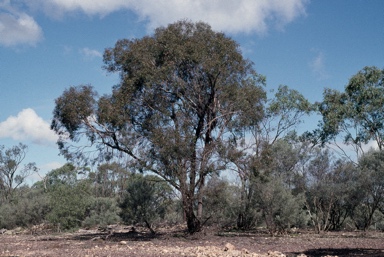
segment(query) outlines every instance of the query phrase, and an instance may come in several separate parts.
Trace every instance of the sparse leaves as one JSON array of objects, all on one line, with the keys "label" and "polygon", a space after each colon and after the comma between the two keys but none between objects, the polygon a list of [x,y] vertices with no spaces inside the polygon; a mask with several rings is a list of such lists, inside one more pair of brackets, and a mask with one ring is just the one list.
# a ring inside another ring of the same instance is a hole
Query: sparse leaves
[{"label": "sparse leaves", "polygon": [[384,70],[381,70],[376,67],[365,67],[351,78],[343,93],[335,90],[327,89],[324,92],[324,98],[323,102],[319,103],[319,111],[323,118],[318,130],[313,134],[322,143],[332,142],[338,135],[341,135],[345,144],[353,146],[358,156],[365,153],[363,146],[371,141],[377,143],[378,148],[382,149],[384,145],[384,125],[383,121],[384,117],[383,107],[384,101],[384,86],[383,82],[384,76]]},{"label": "sparse leaves", "polygon": [[20,144],[7,149],[6,150],[4,146],[0,146],[0,188],[2,192],[3,201],[7,201],[11,200],[14,190],[24,183],[26,178],[34,172],[38,171],[35,163],[29,163],[22,165],[24,160],[26,156],[28,147],[25,145],[20,143]]}]

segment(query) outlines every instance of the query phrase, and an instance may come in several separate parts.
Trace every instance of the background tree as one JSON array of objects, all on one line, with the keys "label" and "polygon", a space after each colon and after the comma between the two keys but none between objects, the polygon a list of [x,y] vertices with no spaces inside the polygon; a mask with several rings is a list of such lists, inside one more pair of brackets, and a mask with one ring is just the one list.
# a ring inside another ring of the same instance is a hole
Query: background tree
[{"label": "background tree", "polygon": [[8,201],[12,200],[14,190],[24,183],[26,178],[33,173],[37,171],[37,167],[33,162],[22,165],[22,163],[26,156],[28,147],[25,145],[20,143],[20,144],[7,149],[6,150],[4,146],[0,146],[0,187],[2,195],[4,201]]},{"label": "background tree", "polygon": [[45,180],[48,188],[51,189],[60,185],[67,185],[74,186],[77,182],[77,180],[78,168],[71,163],[67,163],[61,167],[60,168],[51,170],[46,176],[46,180]]},{"label": "background tree", "polygon": [[323,101],[319,105],[319,111],[322,116],[322,121],[318,130],[312,134],[317,142],[325,143],[330,142],[337,146],[344,155],[349,157],[350,153],[346,152],[344,147],[337,142],[337,136],[342,135],[343,139],[343,143],[353,147],[357,157],[361,156],[364,152],[364,146],[373,140],[381,151],[384,146],[384,114],[383,110],[384,98],[384,86],[383,82],[384,76],[384,70],[381,70],[376,67],[365,67],[350,79],[346,87],[344,92],[328,89],[324,91]]},{"label": "background tree", "polygon": [[[211,30],[210,26],[204,23],[192,23],[185,21],[180,21],[163,28],[156,29],[154,35],[134,40],[119,40],[114,47],[106,50],[104,54],[105,68],[110,72],[119,72],[121,79],[120,83],[114,87],[111,95],[105,95],[97,99],[97,95],[90,86],[70,87],[57,100],[51,127],[61,136],[58,143],[62,154],[70,160],[83,160],[94,156],[86,155],[80,140],[86,138],[100,153],[95,160],[112,158],[117,151],[131,156],[133,168],[142,171],[150,171],[161,177],[180,192],[189,232],[199,231],[201,224],[203,191],[208,174],[225,168],[217,149],[227,146],[226,142],[243,136],[246,129],[256,125],[263,116],[263,101],[266,93],[260,86],[265,80],[254,71],[250,61],[244,59],[237,43],[223,34]],[[196,201],[198,208],[195,214]]]},{"label": "background tree", "polygon": [[374,220],[375,212],[379,211],[383,212],[384,200],[384,151],[374,151],[372,150],[359,159],[358,166],[359,172],[356,185],[356,196],[359,200],[359,204],[353,211],[352,217],[357,228],[365,230],[371,226]]},{"label": "background tree", "polygon": [[339,230],[345,227],[345,221],[352,216],[357,207],[360,203],[359,191],[361,190],[358,183],[359,179],[359,171],[356,167],[354,163],[348,160],[344,159],[337,159],[333,165],[333,168],[331,176],[331,182],[328,186],[333,193],[335,194],[336,198],[333,204],[330,215],[329,228],[331,230]]},{"label": "background tree", "polygon": [[87,213],[92,202],[92,198],[90,192],[90,183],[86,180],[78,180],[77,176],[79,169],[73,165],[68,163],[60,168],[53,170],[46,175],[48,184],[47,188],[51,210],[47,217],[48,220],[53,224],[57,226],[58,230],[75,228],[81,226],[83,220],[87,217]]},{"label": "background tree", "polygon": [[308,166],[308,175],[307,195],[306,208],[315,229],[319,233],[329,229],[329,224],[332,207],[336,199],[336,195],[330,186],[332,182],[331,178],[332,170],[331,155],[329,151],[318,148],[316,150],[316,154],[310,162]]},{"label": "background tree", "polygon": [[205,213],[204,217],[205,221],[209,224],[213,224],[218,225],[224,227],[233,227],[234,222],[236,219],[238,214],[239,196],[239,188],[228,180],[217,175],[213,174],[208,181],[204,191]]},{"label": "background tree", "polygon": [[111,162],[113,163],[108,163],[100,164],[95,172],[91,172],[87,175],[92,183],[93,181],[94,192],[95,197],[121,197],[124,192],[126,188],[127,181],[129,177],[130,173],[128,168],[124,167],[120,164],[116,162]]},{"label": "background tree", "polygon": [[303,175],[298,167],[298,164],[303,155],[302,145],[297,142],[295,137],[291,137],[287,135],[285,138],[277,139],[270,147],[266,156],[266,160],[260,162],[258,166],[259,174],[251,179],[251,185],[254,189],[253,205],[259,210],[268,229],[271,234],[281,233],[285,233],[287,229],[292,226],[299,227],[305,222],[302,222],[304,202],[304,194],[300,187],[301,186],[300,179]]},{"label": "background tree", "polygon": [[[367,145],[373,143],[377,146],[379,150],[383,150],[384,128],[383,117],[384,89],[383,85],[384,71],[373,66],[369,67],[365,67],[352,77],[345,88],[344,92],[328,89],[324,91],[323,101],[318,106],[322,119],[317,130],[309,134],[315,144],[332,145],[337,147],[338,152],[355,164],[357,168],[354,178],[355,187],[360,189],[354,192],[350,192],[354,201],[346,201],[353,205],[349,207],[353,214],[350,214],[356,226],[362,229],[367,229],[372,222],[372,218],[377,210],[380,200],[380,187],[374,186],[369,178],[375,176],[375,170],[379,161],[379,155],[369,153],[368,157],[364,157],[368,148]],[[346,148],[346,144],[354,149],[355,156],[351,156],[351,152]],[[372,165],[368,165],[367,159],[372,159]],[[364,174],[371,174],[367,176]]]},{"label": "background tree", "polygon": [[279,177],[276,178],[272,178],[267,181],[264,181],[259,178],[255,178],[255,181],[252,183],[255,188],[254,205],[260,210],[262,217],[269,232],[272,236],[279,233],[284,233],[292,226],[299,227],[303,222],[301,221],[304,203],[304,194],[293,195],[291,190],[285,186]]},{"label": "background tree", "polygon": [[360,190],[356,183],[358,173],[353,163],[342,159],[336,159],[329,150],[315,147],[311,158],[307,166],[308,171],[305,175],[305,186],[304,190],[306,195],[306,210],[317,233],[330,230],[339,230],[347,218],[351,216],[356,207],[360,203],[356,196],[356,190]]},{"label": "background tree", "polygon": [[[274,161],[276,165],[284,155],[278,156],[273,156],[274,150],[271,150],[280,139],[286,138],[290,138],[291,144],[295,144],[300,141],[296,135],[295,130],[303,121],[304,116],[309,115],[314,109],[313,105],[301,94],[298,91],[290,89],[286,86],[280,86],[275,94],[273,98],[269,99],[265,108],[265,115],[261,122],[254,125],[245,139],[229,141],[229,145],[223,154],[231,164],[231,168],[238,173],[241,183],[241,188],[240,200],[241,206],[239,211],[238,228],[250,228],[254,223],[255,211],[252,206],[253,195],[257,189],[252,186],[252,180],[259,176],[267,176],[272,170],[271,165]],[[294,169],[299,157],[299,147],[294,151],[298,151],[297,154],[292,152],[292,157],[288,152],[285,161],[288,161],[282,169],[282,174],[289,176],[294,174],[288,169]],[[302,151],[301,154],[306,151]]]}]

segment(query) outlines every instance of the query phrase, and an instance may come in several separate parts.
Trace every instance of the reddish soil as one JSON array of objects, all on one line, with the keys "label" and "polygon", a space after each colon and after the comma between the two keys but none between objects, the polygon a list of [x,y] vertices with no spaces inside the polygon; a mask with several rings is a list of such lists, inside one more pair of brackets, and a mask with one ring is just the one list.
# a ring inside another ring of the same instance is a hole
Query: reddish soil
[{"label": "reddish soil", "polygon": [[325,233],[320,235],[309,232],[296,233],[283,236],[272,237],[262,232],[204,232],[197,235],[186,235],[183,231],[171,230],[163,231],[154,236],[144,231],[133,232],[123,228],[114,228],[112,232],[101,232],[97,230],[80,230],[74,233],[49,233],[42,231],[32,233],[26,230],[8,231],[0,235],[0,256],[122,256],[142,256],[146,257],[157,256],[289,256],[337,256],[341,257],[348,256],[384,256],[384,234],[376,232],[363,233],[359,232],[337,232]]}]

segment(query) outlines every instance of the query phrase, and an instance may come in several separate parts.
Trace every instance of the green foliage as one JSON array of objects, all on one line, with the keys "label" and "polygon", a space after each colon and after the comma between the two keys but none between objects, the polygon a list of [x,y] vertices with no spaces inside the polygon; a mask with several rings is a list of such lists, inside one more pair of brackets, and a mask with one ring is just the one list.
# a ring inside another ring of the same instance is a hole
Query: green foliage
[{"label": "green foliage", "polygon": [[384,213],[384,152],[380,150],[376,152],[372,150],[359,159],[359,163],[358,167],[361,172],[357,178],[357,186],[358,190],[355,195],[359,199],[359,203],[357,207],[354,211],[352,217],[357,228],[366,230],[370,227],[374,220],[374,213],[379,210]]},{"label": "green foliage", "polygon": [[282,139],[277,139],[274,143],[264,149],[263,159],[259,163],[258,167],[260,176],[269,177],[280,180],[289,188],[295,190],[299,186],[297,181],[301,175],[297,167],[299,162],[305,160],[306,157],[304,151],[307,150],[305,146],[290,138],[280,138]]},{"label": "green foliage", "polygon": [[89,186],[85,183],[79,183],[75,186],[65,185],[59,185],[49,192],[51,212],[48,215],[48,220],[53,224],[57,225],[59,229],[70,229],[80,227],[82,222],[86,217],[87,212],[91,204],[91,199]]},{"label": "green foliage", "polygon": [[94,183],[93,188],[94,186],[94,193],[96,197],[114,197],[117,195],[122,196],[122,194],[125,190],[126,186],[126,181],[128,180],[130,173],[128,168],[124,167],[120,164],[114,162],[112,163],[108,163],[102,164],[98,166],[96,172],[90,172],[88,176],[89,180]]},{"label": "green foliage", "polygon": [[[93,111],[95,103],[94,99],[96,95],[93,90],[91,86],[84,85],[79,87],[72,87],[64,91],[62,97],[56,99],[56,106],[53,112],[55,118],[52,122],[51,127],[61,137],[67,137],[66,131],[68,131],[71,139],[75,141],[79,140],[79,138],[75,136],[74,132],[81,128],[83,122],[88,119],[89,115],[91,115]],[[60,127],[64,125],[64,128]]]},{"label": "green foliage", "polygon": [[[50,210],[49,200],[46,194],[39,189],[23,188],[22,189],[25,192],[20,192],[20,194],[18,198],[11,202],[5,203],[0,206],[0,228],[4,228],[11,229],[17,227],[28,227],[28,226],[40,224],[46,221],[46,217]],[[22,191],[19,188],[17,191]]]},{"label": "green foliage", "polygon": [[92,199],[90,204],[89,204],[87,217],[82,221],[82,226],[88,227],[99,226],[104,226],[119,223],[120,219],[119,215],[121,211],[115,198],[99,197]]},{"label": "green foliage", "polygon": [[125,195],[120,204],[121,212],[121,217],[123,221],[129,224],[144,223],[153,233],[152,227],[153,223],[165,217],[168,205],[171,203],[172,189],[163,181],[155,176],[144,176],[140,174],[133,174],[129,179]]},{"label": "green foliage", "polygon": [[[121,79],[120,83],[113,87],[111,94],[96,99],[96,93],[88,86],[72,87],[64,92],[57,100],[51,127],[61,136],[58,143],[62,154],[70,160],[82,162],[108,160],[114,157],[114,151],[126,154],[131,158],[130,163],[134,170],[156,173],[176,189],[180,191],[190,233],[200,230],[200,223],[194,213],[196,193],[200,199],[204,188],[205,177],[211,173],[225,169],[225,164],[217,153],[218,148],[234,137],[239,138],[244,137],[244,131],[258,124],[264,115],[263,107],[265,93],[262,87],[266,79],[255,72],[251,62],[243,57],[237,43],[222,33],[214,32],[208,24],[180,21],[157,29],[153,35],[133,40],[124,39],[117,42],[113,48],[108,48],[104,54],[105,69],[110,72],[119,72]],[[80,138],[89,142],[92,149],[96,149],[99,154],[90,154],[85,149]]]},{"label": "green foliage", "polygon": [[314,157],[311,160],[308,166],[308,171],[307,178],[308,182],[306,186],[306,209],[309,214],[314,227],[318,233],[329,230],[330,224],[330,214],[337,196],[333,190],[335,189],[332,185],[332,163],[331,161],[332,157],[329,151],[320,149],[315,149]]},{"label": "green foliage", "polygon": [[76,173],[84,170],[78,168],[71,164],[66,164],[60,168],[53,170],[46,175],[45,179],[34,184],[32,188],[24,186],[15,189],[13,200],[0,205],[0,227],[4,227],[10,229],[17,226],[28,227],[47,222],[51,223],[64,230],[76,228],[82,225],[87,226],[106,225],[119,222],[121,217],[119,217],[120,209],[117,205],[116,198],[101,198],[92,196],[91,192],[93,191],[88,180],[79,180]]},{"label": "green foliage", "polygon": [[279,86],[278,90],[275,94],[273,98],[268,101],[268,105],[266,109],[266,115],[263,122],[266,126],[260,129],[259,133],[266,138],[264,139],[272,144],[279,138],[281,138],[292,132],[295,128],[303,122],[303,117],[310,114],[315,110],[315,106],[308,101],[302,94],[295,90],[288,88],[288,86]]},{"label": "green foliage", "polygon": [[63,166],[57,169],[55,169],[50,172],[46,175],[46,183],[48,188],[53,188],[62,185],[74,186],[78,182],[77,179],[77,169],[73,164],[69,163],[68,163]]},{"label": "green foliage", "polygon": [[254,198],[254,204],[261,210],[266,226],[271,234],[283,233],[292,226],[300,226],[303,222],[301,221],[304,203],[304,196],[301,194],[294,196],[291,190],[285,187],[281,180],[275,179],[266,182],[258,179],[253,185],[256,188]]},{"label": "green foliage", "polygon": [[37,167],[33,162],[22,165],[22,163],[25,159],[28,147],[26,145],[19,143],[20,144],[7,149],[3,146],[0,145],[0,193],[3,201],[8,202],[13,200],[13,194],[14,190],[23,184],[28,176],[37,171]]},{"label": "green foliage", "polygon": [[205,202],[204,216],[208,219],[209,217],[209,223],[219,224],[225,226],[229,225],[233,225],[237,217],[238,203],[238,189],[227,181],[219,178],[218,176],[213,176],[208,182],[204,192],[204,204]]},{"label": "green foliage", "polygon": [[172,197],[171,201],[169,201],[168,206],[167,204],[165,215],[163,219],[159,220],[160,223],[164,225],[174,226],[177,225],[184,224],[185,220],[184,212],[183,208],[182,203],[179,199]]},{"label": "green foliage", "polygon": [[350,161],[341,160],[337,160],[333,166],[333,170],[332,174],[331,183],[329,183],[329,187],[336,197],[335,198],[330,215],[330,230],[340,230],[344,225],[345,220],[351,217],[354,211],[358,205],[360,200],[359,196],[358,171],[355,165]]},{"label": "green foliage", "polygon": [[247,185],[243,182],[239,190],[239,201],[235,205],[237,209],[237,228],[245,230],[251,229],[260,224],[262,219],[262,214],[259,208],[255,204],[255,189],[257,190],[253,185],[252,181],[255,179],[253,177],[251,181],[247,181]]},{"label": "green foliage", "polygon": [[343,93],[335,90],[327,89],[324,92],[324,99],[319,105],[319,110],[323,118],[320,128],[312,135],[319,138],[322,143],[328,142],[334,139],[338,135],[343,135],[344,139],[344,143],[354,146],[358,153],[363,153],[362,145],[366,144],[371,140],[375,141],[381,150],[384,145],[384,115],[382,108],[384,101],[384,83],[383,85],[384,71],[375,67],[365,67],[350,79]]},{"label": "green foliage", "polygon": [[376,210],[373,215],[371,227],[370,225],[369,229],[372,230],[384,231],[384,214],[380,211]]},{"label": "green foliage", "polygon": [[288,187],[297,191],[296,194],[300,191],[300,175],[296,168],[297,164],[305,160],[305,144],[300,145],[295,129],[302,123],[305,115],[308,115],[314,111],[314,106],[301,94],[297,90],[290,89],[286,86],[280,86],[274,97],[268,100],[265,109],[265,115],[258,125],[253,127],[247,140],[236,140],[236,138],[229,143],[229,147],[224,148],[221,154],[227,158],[228,162],[232,164],[232,168],[239,173],[241,188],[239,203],[238,228],[248,229],[255,225],[258,221],[260,212],[255,207],[253,203],[255,191],[256,189],[252,188],[252,180],[272,176],[284,181]]},{"label": "green foliage", "polygon": [[243,210],[240,214],[239,219],[243,224],[238,227],[247,229],[259,224],[263,220],[272,234],[283,232],[291,225],[298,226],[302,224],[301,218],[302,216],[301,211],[303,207],[303,184],[302,173],[299,167],[299,163],[305,160],[305,155],[306,149],[305,145],[298,143],[295,136],[292,135],[289,137],[274,139],[274,142],[264,144],[260,149],[261,154],[254,156],[254,163],[247,163],[245,167],[256,170],[253,172],[248,171],[249,177],[244,181],[242,186],[243,196],[242,200]]},{"label": "green foliage", "polygon": [[353,163],[349,161],[341,160],[335,160],[333,155],[327,150],[316,148],[307,167],[308,172],[305,174],[307,182],[305,187],[306,199],[306,209],[310,217],[315,230],[319,233],[323,231],[333,230],[337,230],[341,229],[345,220],[352,214],[359,202],[359,199],[356,194],[358,191],[357,177],[358,173]]},{"label": "green foliage", "polygon": [[62,167],[54,170],[47,174],[47,187],[51,210],[47,217],[50,222],[58,226],[59,229],[72,229],[80,226],[82,222],[86,217],[87,212],[92,202],[90,186],[89,182],[85,180],[77,180],[77,168],[71,164],[67,164]]}]

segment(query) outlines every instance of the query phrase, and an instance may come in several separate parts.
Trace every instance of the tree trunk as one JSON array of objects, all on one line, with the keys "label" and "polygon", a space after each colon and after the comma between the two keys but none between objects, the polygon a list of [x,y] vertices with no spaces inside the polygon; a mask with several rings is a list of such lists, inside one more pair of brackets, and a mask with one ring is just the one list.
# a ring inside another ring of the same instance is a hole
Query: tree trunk
[{"label": "tree trunk", "polygon": [[251,225],[250,222],[251,224],[249,217],[248,209],[250,202],[250,192],[249,194],[247,193],[246,184],[246,177],[240,175],[241,181],[241,186],[240,203],[240,207],[237,219],[237,228],[240,229],[249,229]]},{"label": "tree trunk", "polygon": [[244,214],[243,215],[242,210],[240,210],[239,214],[238,212],[237,223],[237,228],[240,229],[244,228],[245,227],[245,223]]},{"label": "tree trunk", "polygon": [[188,231],[191,235],[192,234],[196,232],[199,232],[201,229],[201,224],[199,219],[197,219],[197,218],[193,212],[193,210],[191,213],[187,212],[187,225]]},{"label": "tree trunk", "polygon": [[196,217],[193,208],[193,198],[187,195],[183,197],[183,205],[186,219],[187,223],[187,228],[189,233],[192,234],[201,230],[201,224],[200,220]]},{"label": "tree trunk", "polygon": [[199,184],[197,196],[197,218],[201,220],[202,220],[203,216],[203,202],[204,186],[204,182],[205,178],[201,179]]},{"label": "tree trunk", "polygon": [[198,200],[198,204],[197,217],[200,219],[202,219],[203,213],[203,200],[201,195],[199,195]]},{"label": "tree trunk", "polygon": [[147,227],[150,231],[152,235],[155,235],[156,233],[153,229],[150,223],[145,219],[144,220],[144,221]]}]

